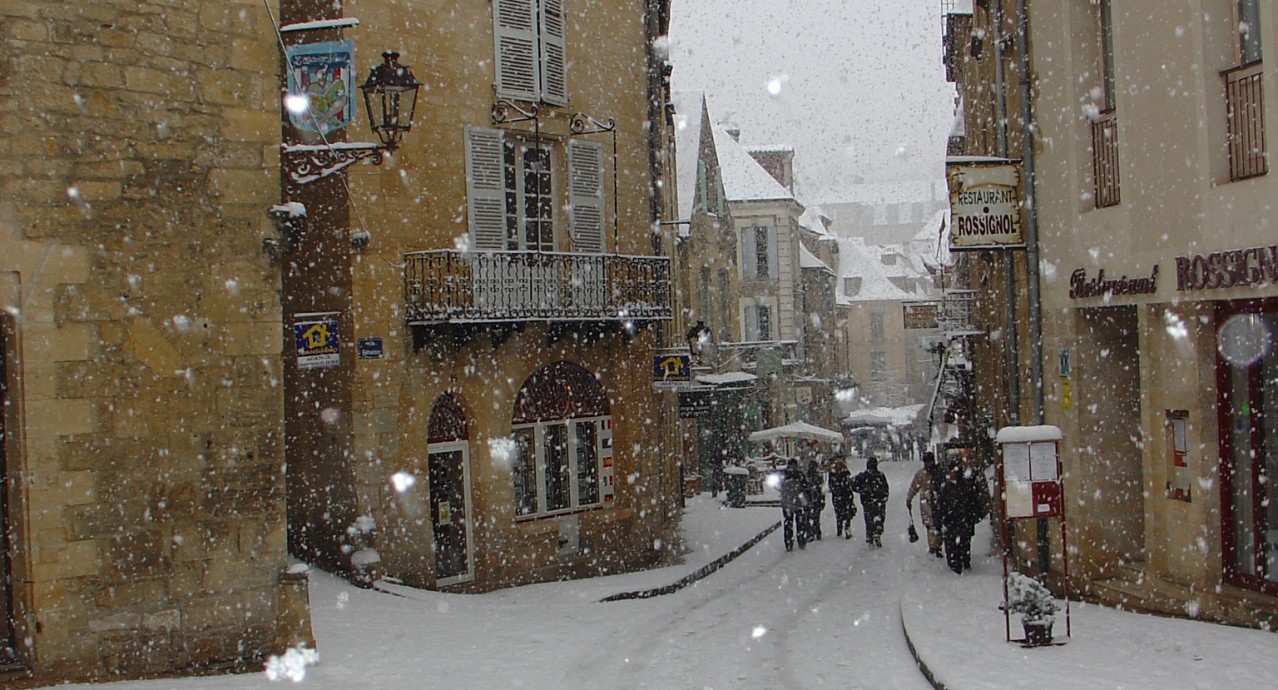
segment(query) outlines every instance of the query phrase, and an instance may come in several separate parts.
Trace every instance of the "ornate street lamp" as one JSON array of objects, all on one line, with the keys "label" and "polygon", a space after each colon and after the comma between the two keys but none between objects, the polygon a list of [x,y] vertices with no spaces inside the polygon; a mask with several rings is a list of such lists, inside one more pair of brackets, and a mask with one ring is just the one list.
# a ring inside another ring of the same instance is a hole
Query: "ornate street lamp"
[{"label": "ornate street lamp", "polygon": [[378,136],[380,143],[364,142],[344,142],[313,144],[285,144],[282,150],[288,158],[289,177],[297,184],[305,185],[333,174],[363,159],[369,159],[378,166],[383,162],[385,154],[394,151],[400,143],[404,133],[410,131],[420,84],[410,68],[399,64],[397,51],[382,52],[384,62],[370,69],[370,75],[361,87],[372,131]]},{"label": "ornate street lamp", "polygon": [[378,136],[387,151],[393,151],[398,145],[404,133],[410,131],[420,83],[416,79],[411,69],[398,63],[399,53],[391,51],[382,53],[384,63],[371,69],[368,78],[360,88],[363,94],[371,128]]}]

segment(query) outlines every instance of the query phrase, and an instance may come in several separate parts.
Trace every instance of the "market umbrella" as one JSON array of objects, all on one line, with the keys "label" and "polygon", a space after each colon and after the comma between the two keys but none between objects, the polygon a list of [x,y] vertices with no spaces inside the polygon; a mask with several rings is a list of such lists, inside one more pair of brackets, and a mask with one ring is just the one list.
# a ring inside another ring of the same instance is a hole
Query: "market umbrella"
[{"label": "market umbrella", "polygon": [[762,430],[751,433],[748,438],[753,442],[762,442],[788,438],[797,439],[810,439],[837,443],[843,441],[843,437],[841,433],[820,427],[804,422],[794,422],[781,426]]}]

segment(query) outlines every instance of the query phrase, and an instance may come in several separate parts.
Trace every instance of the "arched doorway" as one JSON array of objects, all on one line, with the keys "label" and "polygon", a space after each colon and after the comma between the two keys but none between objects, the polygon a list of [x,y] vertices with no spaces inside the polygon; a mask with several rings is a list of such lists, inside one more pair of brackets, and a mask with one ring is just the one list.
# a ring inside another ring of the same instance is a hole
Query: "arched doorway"
[{"label": "arched doorway", "polygon": [[445,393],[436,399],[429,418],[427,464],[432,528],[434,536],[435,585],[442,586],[473,580],[473,536],[470,499],[470,475],[468,459],[468,422],[460,401],[453,393]]},{"label": "arched doorway", "polygon": [[[515,519],[531,519],[553,516],[570,516],[589,509],[612,507],[614,501],[612,423],[609,405],[603,388],[588,370],[569,362],[557,362],[541,369],[527,379],[516,396],[512,421],[512,432],[516,452],[512,472],[515,494]],[[566,518],[561,525],[560,553],[576,552],[576,520]]]}]

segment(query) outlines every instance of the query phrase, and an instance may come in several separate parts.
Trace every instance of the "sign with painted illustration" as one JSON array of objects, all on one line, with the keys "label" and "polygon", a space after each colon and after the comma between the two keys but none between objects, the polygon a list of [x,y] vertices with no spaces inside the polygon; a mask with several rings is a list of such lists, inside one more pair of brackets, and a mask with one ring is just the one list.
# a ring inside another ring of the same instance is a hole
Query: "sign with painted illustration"
[{"label": "sign with painted illustration", "polygon": [[296,315],[294,325],[295,343],[298,369],[309,369],[333,367],[340,364],[340,343],[338,325],[338,313]]},{"label": "sign with painted illustration", "polygon": [[292,96],[305,96],[308,109],[296,112],[288,110],[291,124],[301,131],[325,134],[341,129],[353,120],[355,102],[352,97],[355,88],[354,77],[353,43],[349,41],[332,41],[317,43],[293,45],[286,48],[288,93]]},{"label": "sign with painted illustration", "polygon": [[1025,242],[1020,218],[1021,176],[1018,164],[1000,160],[996,162],[980,161],[947,162],[947,181],[950,197],[950,250],[999,249],[1023,246]]}]

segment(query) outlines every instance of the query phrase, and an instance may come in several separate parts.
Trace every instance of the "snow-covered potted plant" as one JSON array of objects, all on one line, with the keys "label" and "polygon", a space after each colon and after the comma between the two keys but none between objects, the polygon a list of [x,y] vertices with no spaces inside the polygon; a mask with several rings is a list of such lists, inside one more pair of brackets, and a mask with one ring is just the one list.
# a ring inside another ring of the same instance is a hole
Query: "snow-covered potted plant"
[{"label": "snow-covered potted plant", "polygon": [[1008,597],[1006,608],[1008,612],[1020,614],[1021,620],[1027,643],[1031,645],[1044,645],[1051,643],[1054,615],[1060,608],[1052,594],[1045,585],[1033,578],[1013,571],[1008,578]]}]

